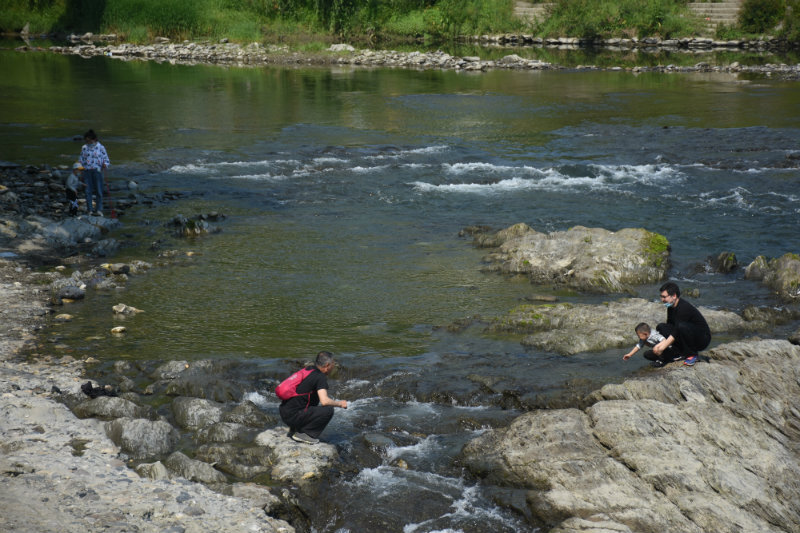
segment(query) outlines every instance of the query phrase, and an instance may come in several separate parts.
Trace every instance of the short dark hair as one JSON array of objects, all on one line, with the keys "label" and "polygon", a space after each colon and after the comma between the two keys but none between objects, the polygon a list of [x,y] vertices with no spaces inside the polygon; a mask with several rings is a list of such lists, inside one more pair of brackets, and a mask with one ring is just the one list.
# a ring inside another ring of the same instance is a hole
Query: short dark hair
[{"label": "short dark hair", "polygon": [[84,135],[84,139],[86,140],[90,140],[94,141],[97,140],[97,136],[93,129],[89,129]]},{"label": "short dark hair", "polygon": [[659,290],[660,293],[666,291],[670,296],[674,295],[680,297],[680,290],[678,286],[675,282],[670,281],[663,284]]},{"label": "short dark hair", "polygon": [[317,355],[315,363],[316,366],[321,368],[326,366],[331,363],[334,362],[334,358],[331,352],[325,351],[320,351]]},{"label": "short dark hair", "polygon": [[638,324],[635,328],[635,332],[638,333],[640,332],[648,334],[652,331],[650,327],[647,323],[643,322]]}]

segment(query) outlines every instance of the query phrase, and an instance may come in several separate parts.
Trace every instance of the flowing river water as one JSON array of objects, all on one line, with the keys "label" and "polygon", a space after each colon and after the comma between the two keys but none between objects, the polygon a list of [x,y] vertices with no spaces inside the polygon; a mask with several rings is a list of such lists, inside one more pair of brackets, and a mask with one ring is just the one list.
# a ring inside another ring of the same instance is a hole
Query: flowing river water
[{"label": "flowing river water", "polygon": [[[341,366],[331,381],[332,396],[351,401],[351,409],[338,411],[322,438],[338,446],[344,465],[320,489],[326,500],[309,518],[314,532],[528,531],[523,496],[471,480],[457,461],[462,445],[486,428],[504,426],[524,408],[566,405],[602,384],[649,371],[640,357],[623,363],[625,348],[566,357],[524,348],[517,339],[484,335],[481,328],[447,328],[454,322],[502,315],[525,300],[546,294],[562,301],[599,303],[626,295],[582,295],[482,271],[482,255],[459,231],[473,224],[500,229],[521,221],[544,233],[581,225],[612,230],[640,226],[668,237],[672,247],[672,279],[699,292],[697,304],[740,312],[747,305],[782,306],[764,286],[744,280],[742,270],[724,275],[706,269],[707,258],[726,250],[745,266],[757,256],[800,252],[800,92],[797,83],[719,74],[642,74],[608,71],[495,71],[472,73],[379,69],[193,66],[1,52],[0,159],[23,163],[72,164],[81,146],[73,137],[93,127],[109,151],[117,200],[123,184],[134,179],[144,191],[183,191],[181,201],[128,210],[115,237],[126,244],[113,260],[154,260],[158,250],[193,251],[171,265],[131,278],[123,292],[98,292],[69,309],[76,319],[48,331],[49,339],[76,355],[149,364],[167,360],[228,360],[223,378],[240,383],[245,397],[273,416],[278,412],[273,386],[299,362],[326,348],[336,354]],[[223,212],[219,233],[190,240],[167,237],[162,225],[173,216]],[[127,321],[128,335],[110,338],[107,333],[116,324],[109,308],[120,301],[146,311]],[[657,286],[638,287],[638,296],[655,299]]]}]

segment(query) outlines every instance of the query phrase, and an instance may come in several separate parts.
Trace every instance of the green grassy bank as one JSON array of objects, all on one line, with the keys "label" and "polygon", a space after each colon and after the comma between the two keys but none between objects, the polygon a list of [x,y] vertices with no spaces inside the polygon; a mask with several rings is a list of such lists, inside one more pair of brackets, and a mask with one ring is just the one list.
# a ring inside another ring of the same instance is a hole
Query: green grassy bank
[{"label": "green grassy bank", "polygon": [[[543,37],[563,36],[589,38],[632,37],[651,37],[672,38],[693,36],[699,33],[702,22],[687,9],[687,0],[555,0],[548,16],[535,25],[514,17],[514,0],[4,0],[4,7],[0,13],[0,31],[13,34],[26,28],[32,34],[84,33],[115,33],[132,42],[148,42],[159,35],[175,40],[227,39],[239,42],[289,43],[309,46],[343,39],[368,44],[426,39],[432,42],[450,40],[466,35],[524,32]],[[719,38],[749,37],[766,33],[800,42],[800,0],[745,0],[737,25],[718,30]]]}]

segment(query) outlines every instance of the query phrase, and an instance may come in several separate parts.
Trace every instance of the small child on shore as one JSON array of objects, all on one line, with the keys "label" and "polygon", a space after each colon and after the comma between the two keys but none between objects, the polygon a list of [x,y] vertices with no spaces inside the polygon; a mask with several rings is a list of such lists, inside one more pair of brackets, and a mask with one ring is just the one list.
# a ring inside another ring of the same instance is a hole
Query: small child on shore
[{"label": "small child on shore", "polygon": [[[658,331],[660,324],[653,331],[647,323],[641,322],[635,328],[635,332],[640,341],[627,353],[623,356],[623,360],[628,360],[640,349],[646,346],[651,348],[665,339],[665,335]],[[670,346],[660,357],[651,350],[646,351],[642,356],[652,362],[651,365],[655,367],[660,367],[672,361],[680,359],[680,357],[675,357],[672,349]]]},{"label": "small child on shore", "polygon": [[66,198],[69,205],[69,212],[70,216],[75,216],[78,211],[78,188],[82,186],[81,174],[84,168],[79,162],[74,163],[72,172],[67,178],[65,186]]}]

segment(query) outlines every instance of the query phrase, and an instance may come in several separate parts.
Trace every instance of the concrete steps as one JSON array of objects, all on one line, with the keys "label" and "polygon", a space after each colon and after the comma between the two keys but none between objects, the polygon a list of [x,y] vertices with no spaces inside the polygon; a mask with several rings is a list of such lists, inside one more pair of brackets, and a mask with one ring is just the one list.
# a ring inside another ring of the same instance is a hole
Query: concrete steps
[{"label": "concrete steps", "polygon": [[[743,0],[729,0],[721,2],[691,2],[687,4],[690,9],[706,22],[706,30],[709,34],[713,34],[717,27],[722,24],[730,26],[736,24],[739,11]],[[547,10],[551,3],[533,3],[528,1],[516,0],[514,12],[517,17],[530,22],[541,21],[547,14]]]},{"label": "concrete steps", "polygon": [[541,20],[546,17],[548,7],[552,4],[548,3],[535,3],[518,0],[515,4],[514,12],[517,17],[530,22],[536,22]]},{"label": "concrete steps", "polygon": [[690,2],[687,5],[692,11],[704,20],[706,29],[709,33],[713,33],[719,25],[724,24],[730,26],[737,24],[738,14],[743,0],[729,0],[722,2]]}]

